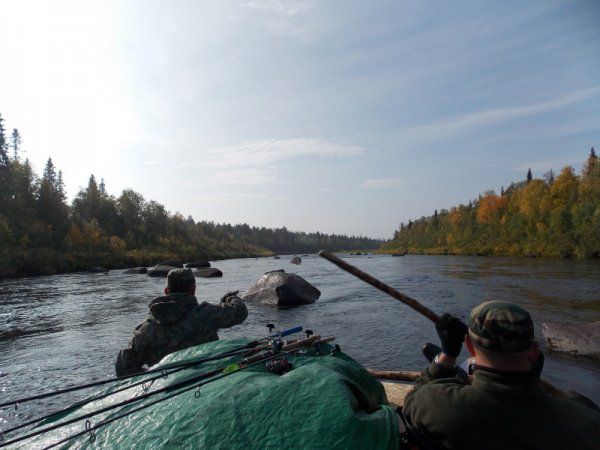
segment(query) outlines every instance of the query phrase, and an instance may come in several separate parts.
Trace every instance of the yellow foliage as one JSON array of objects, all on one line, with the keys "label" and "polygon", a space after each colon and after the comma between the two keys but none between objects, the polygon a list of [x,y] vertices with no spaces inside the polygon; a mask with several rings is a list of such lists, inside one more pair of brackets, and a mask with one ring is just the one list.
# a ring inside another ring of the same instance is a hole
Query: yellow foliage
[{"label": "yellow foliage", "polygon": [[108,243],[110,248],[113,250],[118,251],[125,251],[126,249],[126,245],[125,241],[117,236],[111,236]]},{"label": "yellow foliage", "polygon": [[477,210],[477,221],[480,223],[490,224],[496,222],[504,209],[506,208],[508,201],[506,197],[500,197],[491,193],[485,195],[479,202]]},{"label": "yellow foliage", "polygon": [[68,235],[71,242],[74,247],[79,248],[83,247],[85,241],[82,233],[78,226],[76,224],[72,224],[69,231]]},{"label": "yellow foliage", "polygon": [[552,185],[551,190],[551,196],[555,207],[558,206],[566,206],[571,202],[575,200],[578,189],[578,178],[574,173],[572,167],[568,166],[563,168],[560,174]]}]

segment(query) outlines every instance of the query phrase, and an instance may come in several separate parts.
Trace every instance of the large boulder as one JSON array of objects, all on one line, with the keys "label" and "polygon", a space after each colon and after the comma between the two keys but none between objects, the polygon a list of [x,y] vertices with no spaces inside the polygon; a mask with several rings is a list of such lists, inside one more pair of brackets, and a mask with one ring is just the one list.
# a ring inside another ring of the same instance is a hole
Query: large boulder
[{"label": "large boulder", "polygon": [[290,260],[290,263],[297,265],[300,265],[302,262],[301,258],[296,256]]},{"label": "large boulder", "polygon": [[285,307],[313,303],[320,297],[320,291],[298,275],[291,273],[287,273],[283,270],[278,270],[265,273],[242,297],[246,301],[267,305]]},{"label": "large boulder", "polygon": [[185,266],[187,268],[207,268],[211,267],[210,263],[208,261],[204,260],[197,260],[199,261],[195,261],[188,263],[186,263]]},{"label": "large boulder", "polygon": [[147,272],[147,268],[145,267],[137,267],[133,268],[127,269],[122,273],[127,274],[146,274]]},{"label": "large boulder", "polygon": [[542,330],[547,344],[550,349],[575,355],[580,355],[600,359],[600,321],[584,324],[554,322],[542,323]]},{"label": "large boulder", "polygon": [[194,273],[195,276],[198,277],[206,278],[221,277],[224,275],[223,274],[219,269],[215,268],[198,268]]},{"label": "large boulder", "polygon": [[178,268],[173,266],[167,265],[157,265],[147,269],[147,275],[151,277],[167,277],[168,273],[172,270]]},{"label": "large boulder", "polygon": [[183,268],[183,262],[180,260],[169,260],[167,261],[166,261],[156,264],[156,266],[170,266],[176,268]]}]

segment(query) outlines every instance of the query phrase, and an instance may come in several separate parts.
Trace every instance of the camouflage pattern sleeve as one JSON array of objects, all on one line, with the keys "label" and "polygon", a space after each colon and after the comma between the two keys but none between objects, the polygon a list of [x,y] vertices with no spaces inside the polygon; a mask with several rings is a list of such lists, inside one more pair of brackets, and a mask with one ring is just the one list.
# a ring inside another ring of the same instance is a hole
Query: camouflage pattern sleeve
[{"label": "camouflage pattern sleeve", "polygon": [[223,296],[221,305],[215,305],[204,302],[201,306],[205,315],[210,317],[210,322],[214,324],[215,328],[227,328],[242,323],[247,318],[248,312],[245,303],[236,294]]},{"label": "camouflage pattern sleeve", "polygon": [[144,328],[145,323],[136,327],[133,337],[128,348],[121,350],[118,355],[115,367],[116,376],[125,376],[143,371],[142,367],[146,362],[143,341],[145,326]]}]

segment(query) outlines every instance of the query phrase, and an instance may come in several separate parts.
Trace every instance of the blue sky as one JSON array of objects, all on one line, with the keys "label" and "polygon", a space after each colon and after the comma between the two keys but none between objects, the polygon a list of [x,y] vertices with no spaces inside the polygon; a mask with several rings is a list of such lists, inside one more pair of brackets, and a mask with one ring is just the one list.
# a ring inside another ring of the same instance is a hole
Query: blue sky
[{"label": "blue sky", "polygon": [[174,210],[201,220],[268,226],[286,226],[290,229],[391,237],[399,223],[475,198],[478,193],[524,178],[528,166],[537,174],[571,164],[579,171],[591,146],[600,146],[600,1],[507,1],[499,2],[250,0],[246,1],[2,1],[0,20],[0,111],[10,127],[21,129],[25,153],[40,171],[49,154],[63,172],[71,197],[86,183],[90,173],[103,177],[111,194],[130,187]]}]

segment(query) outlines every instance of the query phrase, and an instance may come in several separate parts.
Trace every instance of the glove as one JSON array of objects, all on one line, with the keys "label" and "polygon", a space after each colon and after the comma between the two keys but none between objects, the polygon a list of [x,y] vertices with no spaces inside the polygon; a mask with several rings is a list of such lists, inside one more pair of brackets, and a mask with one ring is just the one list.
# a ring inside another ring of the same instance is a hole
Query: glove
[{"label": "glove", "polygon": [[232,298],[237,297],[237,293],[238,295],[239,291],[233,291],[226,294],[221,298],[220,302],[223,303],[228,303],[230,302]]},{"label": "glove", "polygon": [[443,353],[451,357],[457,357],[460,353],[464,339],[468,329],[466,325],[459,319],[447,313],[445,313],[441,318],[441,322],[435,325],[436,326],[436,330],[440,339]]}]

